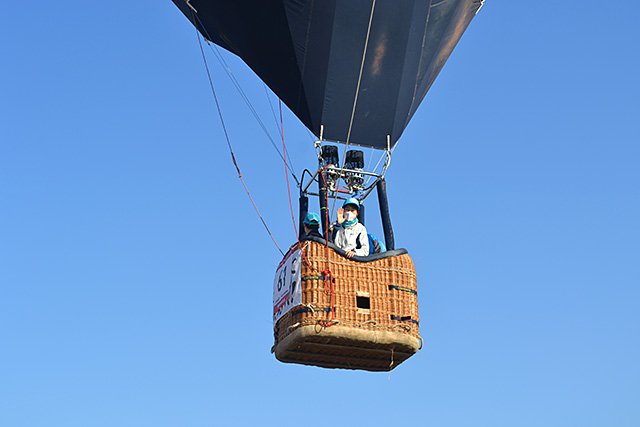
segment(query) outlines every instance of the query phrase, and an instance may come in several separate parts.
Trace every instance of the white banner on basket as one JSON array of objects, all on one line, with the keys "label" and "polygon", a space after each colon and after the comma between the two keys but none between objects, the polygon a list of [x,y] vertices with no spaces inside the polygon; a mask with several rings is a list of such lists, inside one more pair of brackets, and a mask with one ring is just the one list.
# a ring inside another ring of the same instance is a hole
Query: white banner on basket
[{"label": "white banner on basket", "polygon": [[300,282],[301,280],[301,249],[288,252],[278,267],[275,276],[273,290],[273,321],[274,327],[278,320],[292,308],[297,305],[302,304],[302,298]]}]

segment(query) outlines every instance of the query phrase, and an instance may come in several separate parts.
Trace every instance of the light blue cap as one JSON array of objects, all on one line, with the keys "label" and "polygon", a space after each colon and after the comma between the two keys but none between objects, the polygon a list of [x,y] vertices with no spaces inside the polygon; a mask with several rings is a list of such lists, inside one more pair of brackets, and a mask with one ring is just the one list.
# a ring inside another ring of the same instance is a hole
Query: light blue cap
[{"label": "light blue cap", "polygon": [[320,223],[320,217],[317,213],[311,212],[309,212],[305,217],[303,222],[308,225],[319,225]]},{"label": "light blue cap", "polygon": [[346,205],[355,205],[358,210],[360,209],[360,203],[356,198],[352,197],[346,200],[343,205],[343,209]]}]

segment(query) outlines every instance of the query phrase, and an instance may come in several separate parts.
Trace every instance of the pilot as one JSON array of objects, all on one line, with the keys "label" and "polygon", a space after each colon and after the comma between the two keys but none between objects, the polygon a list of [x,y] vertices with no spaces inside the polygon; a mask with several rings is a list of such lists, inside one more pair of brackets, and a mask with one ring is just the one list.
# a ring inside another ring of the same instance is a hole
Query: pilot
[{"label": "pilot", "polygon": [[365,256],[369,255],[369,241],[367,232],[365,226],[358,221],[358,215],[360,207],[360,203],[357,199],[352,197],[346,200],[341,208],[337,212],[337,223],[333,223],[335,236],[334,243],[346,252],[346,257],[351,259],[354,255]]}]

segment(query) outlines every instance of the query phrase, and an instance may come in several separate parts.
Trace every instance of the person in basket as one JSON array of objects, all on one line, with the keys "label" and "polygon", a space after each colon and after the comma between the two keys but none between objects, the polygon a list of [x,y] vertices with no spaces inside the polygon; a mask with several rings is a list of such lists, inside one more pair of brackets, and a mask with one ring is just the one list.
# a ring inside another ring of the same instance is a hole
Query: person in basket
[{"label": "person in basket", "polygon": [[334,243],[346,252],[347,258],[351,258],[355,255],[361,256],[365,256],[369,255],[369,241],[367,232],[365,226],[358,221],[358,215],[360,207],[360,203],[357,199],[352,197],[346,200],[341,208],[337,211],[337,222],[333,224],[334,232]]}]

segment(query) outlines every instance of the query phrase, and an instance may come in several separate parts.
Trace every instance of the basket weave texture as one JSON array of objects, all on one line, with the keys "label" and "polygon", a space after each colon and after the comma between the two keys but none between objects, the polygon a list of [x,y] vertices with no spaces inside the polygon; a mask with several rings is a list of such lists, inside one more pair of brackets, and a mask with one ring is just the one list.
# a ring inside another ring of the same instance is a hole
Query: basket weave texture
[{"label": "basket weave texture", "polygon": [[[388,371],[416,352],[419,339],[419,319],[417,297],[417,282],[414,264],[408,254],[397,255],[366,263],[349,260],[323,245],[312,240],[300,243],[304,255],[301,264],[301,280],[302,304],[293,308],[279,319],[274,328],[276,357],[281,361],[331,367]],[[301,327],[316,331],[311,333],[300,333]],[[328,267],[332,280],[323,278]],[[396,361],[389,364],[390,357]]]}]

